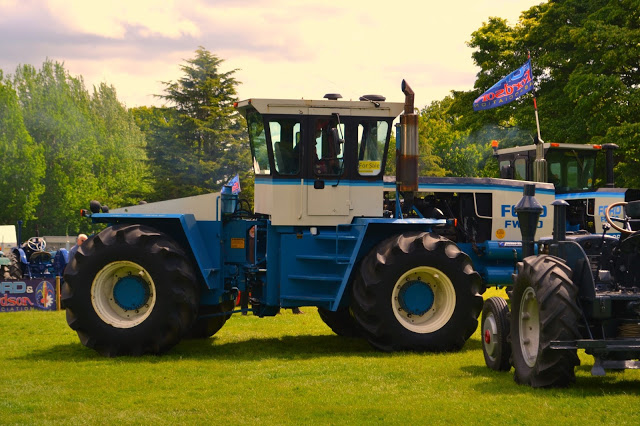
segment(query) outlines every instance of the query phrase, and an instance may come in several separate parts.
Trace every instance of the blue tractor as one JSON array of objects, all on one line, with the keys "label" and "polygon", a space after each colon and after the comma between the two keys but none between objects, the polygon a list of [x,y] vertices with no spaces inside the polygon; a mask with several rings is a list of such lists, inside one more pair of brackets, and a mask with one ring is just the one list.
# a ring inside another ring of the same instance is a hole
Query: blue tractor
[{"label": "blue tractor", "polygon": [[[595,358],[592,375],[603,376],[606,370],[640,369],[640,231],[635,230],[640,222],[640,201],[616,201],[605,208],[605,221],[603,234],[566,233],[566,221],[570,205],[565,199],[553,202],[555,211],[553,238],[542,238],[534,243],[538,215],[544,210],[535,198],[535,188],[531,185],[525,188],[524,197],[516,207],[521,224],[524,258],[517,266],[512,290],[508,292],[511,303],[511,310],[504,298],[492,297],[487,300],[483,309],[483,350],[487,367],[499,371],[509,371],[513,365],[515,382],[535,387],[566,387],[575,381],[575,367],[580,363],[576,350],[581,349]],[[621,217],[611,216],[616,209],[622,209]],[[606,235],[609,228],[621,236]],[[537,254],[533,252],[536,244],[539,248]]]},{"label": "blue tractor", "polygon": [[184,338],[206,338],[216,333],[233,314],[238,291],[250,294],[251,312],[260,317],[276,315],[281,308],[316,306],[323,321],[339,335],[363,337],[380,350],[450,351],[460,349],[476,329],[482,306],[483,281],[469,258],[454,242],[434,231],[451,225],[447,218],[393,218],[383,209],[384,171],[393,122],[401,112],[397,189],[408,201],[418,188],[418,131],[411,87],[403,81],[404,103],[387,102],[382,96],[367,95],[356,101],[337,101],[339,95],[328,95],[322,100],[249,99],[236,105],[247,121],[255,174],[255,207],[252,213],[229,187],[221,192],[205,213],[102,213],[97,202],[84,214],[94,222],[108,225],[103,231],[89,238],[79,249],[65,270],[62,300],[67,309],[67,322],[84,344],[107,356],[165,352]]},{"label": "blue tractor", "polygon": [[17,280],[28,279],[61,277],[68,261],[68,254],[66,250],[62,249],[52,252],[46,250],[46,242],[44,238],[38,237],[32,237],[23,243],[10,249],[6,256],[3,266],[3,278],[6,280]]}]

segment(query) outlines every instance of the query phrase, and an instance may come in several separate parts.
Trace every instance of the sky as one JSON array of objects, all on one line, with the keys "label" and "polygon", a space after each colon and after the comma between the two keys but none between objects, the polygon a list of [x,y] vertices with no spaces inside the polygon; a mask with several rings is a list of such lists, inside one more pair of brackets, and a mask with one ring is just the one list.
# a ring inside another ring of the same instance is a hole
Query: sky
[{"label": "sky", "polygon": [[471,58],[472,50],[467,45],[472,33],[492,16],[504,18],[513,26],[522,12],[544,0],[409,0],[396,2],[387,0],[115,0],[0,0],[0,69],[6,74],[13,74],[19,64],[30,64],[39,69],[46,59],[62,62],[71,75],[82,76],[88,89],[103,82],[115,87],[119,98],[126,106],[161,105],[163,101],[155,96],[163,93],[163,82],[175,81],[182,76],[180,66],[194,55],[199,45],[222,59],[221,72],[237,69],[234,77],[242,83],[237,87],[239,99],[260,98],[320,99],[327,93],[340,93],[344,99],[356,99],[365,94],[383,95],[390,101],[404,101],[400,87],[402,79],[406,79],[415,92],[415,105],[420,108],[443,98],[453,90],[472,90],[478,70]]}]

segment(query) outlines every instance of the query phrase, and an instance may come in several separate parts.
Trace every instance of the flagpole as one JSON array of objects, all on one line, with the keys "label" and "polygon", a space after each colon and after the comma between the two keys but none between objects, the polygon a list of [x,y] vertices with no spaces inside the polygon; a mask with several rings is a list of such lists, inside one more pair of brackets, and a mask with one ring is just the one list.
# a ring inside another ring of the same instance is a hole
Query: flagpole
[{"label": "flagpole", "polygon": [[[536,97],[536,93],[535,84],[533,80],[533,67],[531,67],[532,79],[533,91],[532,89],[533,95],[534,111],[536,120],[537,132],[538,139],[541,143],[542,142],[541,135],[539,119],[537,104]],[[528,60],[531,60],[530,51],[528,53]]]},{"label": "flagpole", "polygon": [[[547,165],[544,156],[544,142],[541,137],[539,118],[536,97],[535,83],[533,77],[533,68],[531,65],[531,73],[533,89],[533,99],[537,130],[536,151],[536,157],[534,163],[534,180],[538,182],[547,182]],[[528,60],[531,61],[530,51],[528,51]]]}]

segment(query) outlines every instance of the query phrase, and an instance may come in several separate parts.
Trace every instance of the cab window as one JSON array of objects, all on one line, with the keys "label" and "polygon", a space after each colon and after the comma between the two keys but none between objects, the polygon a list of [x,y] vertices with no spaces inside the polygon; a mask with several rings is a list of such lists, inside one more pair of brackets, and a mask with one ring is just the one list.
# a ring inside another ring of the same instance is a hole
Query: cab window
[{"label": "cab window", "polygon": [[517,158],[514,162],[514,179],[519,180],[526,180],[527,178],[527,163],[526,159],[521,157],[522,158]]},{"label": "cab window", "polygon": [[389,128],[389,123],[385,121],[369,120],[364,120],[358,123],[358,173],[363,176],[378,176],[383,169],[383,162]]},{"label": "cab window", "polygon": [[301,130],[301,124],[299,120],[288,118],[269,120],[269,129],[274,157],[275,170],[280,174],[287,175],[295,175],[299,173],[300,169],[300,152]]},{"label": "cab window", "polygon": [[266,175],[270,174],[269,158],[268,153],[266,135],[264,127],[262,115],[256,111],[252,111],[247,114],[248,130],[249,136],[253,160],[254,171],[256,175]]},{"label": "cab window", "polygon": [[338,124],[336,118],[319,118],[314,121],[314,136],[312,142],[315,147],[311,149],[314,154],[313,163],[313,169],[315,174],[319,176],[338,176],[342,174],[344,170],[344,141],[345,127],[343,123]]}]

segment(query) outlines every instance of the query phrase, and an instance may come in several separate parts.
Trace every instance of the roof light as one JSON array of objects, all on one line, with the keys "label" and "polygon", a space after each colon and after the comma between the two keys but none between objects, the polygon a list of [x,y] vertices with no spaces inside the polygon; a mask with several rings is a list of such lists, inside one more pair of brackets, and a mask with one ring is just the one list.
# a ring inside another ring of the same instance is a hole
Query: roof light
[{"label": "roof light", "polygon": [[558,143],[550,143],[550,146],[553,147],[560,147],[560,144]]},{"label": "roof light", "polygon": [[491,142],[491,146],[494,147],[498,147],[498,143],[499,144],[497,140],[492,140]]},{"label": "roof light", "polygon": [[329,100],[333,100],[335,101],[343,97],[340,94],[336,93],[328,93],[324,95],[324,98]]}]

